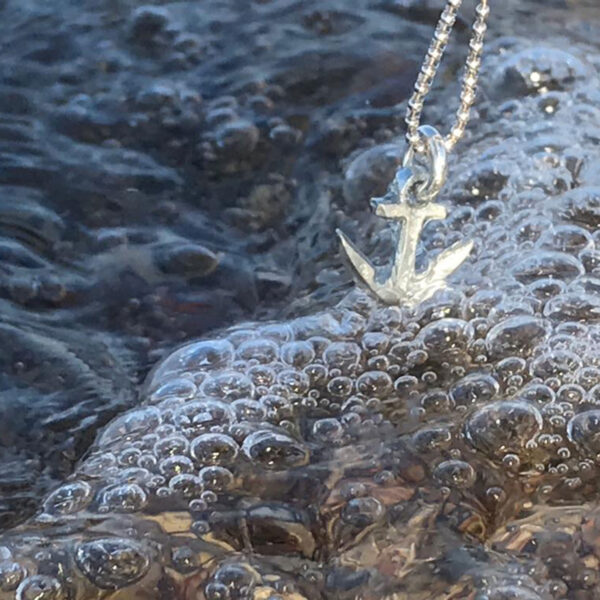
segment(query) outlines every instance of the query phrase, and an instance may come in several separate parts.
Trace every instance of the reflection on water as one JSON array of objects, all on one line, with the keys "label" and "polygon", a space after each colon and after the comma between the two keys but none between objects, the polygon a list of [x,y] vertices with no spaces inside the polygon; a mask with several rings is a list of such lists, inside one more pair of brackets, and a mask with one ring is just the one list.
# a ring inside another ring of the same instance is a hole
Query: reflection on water
[{"label": "reflection on water", "polygon": [[[7,1],[1,7],[2,48],[0,210],[2,385],[0,600],[86,600],[99,597],[228,600],[374,599],[592,600],[598,597],[600,409],[598,264],[600,96],[599,10],[591,2],[510,2],[496,10],[476,118],[455,159],[446,192],[451,217],[425,229],[419,263],[466,236],[475,241],[475,252],[446,290],[411,312],[379,306],[363,292],[352,292],[331,232],[340,225],[372,255],[388,255],[392,236],[366,211],[368,196],[381,193],[402,152],[400,102],[404,99],[437,14],[434,7],[412,2],[304,2],[114,3],[44,7]],[[455,90],[456,54],[428,110],[427,120],[443,130]],[[179,343],[225,325],[233,327],[198,342]],[[140,393],[139,382],[157,361]]]}]

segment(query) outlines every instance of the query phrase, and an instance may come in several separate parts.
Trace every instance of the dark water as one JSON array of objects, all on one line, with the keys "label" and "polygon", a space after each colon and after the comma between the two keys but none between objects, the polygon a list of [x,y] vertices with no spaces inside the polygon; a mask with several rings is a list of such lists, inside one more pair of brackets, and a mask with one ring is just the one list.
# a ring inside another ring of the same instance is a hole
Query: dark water
[{"label": "dark water", "polygon": [[[402,156],[403,106],[440,9],[436,2],[236,1],[174,2],[0,2],[0,248],[2,312],[0,458],[0,599],[182,598],[186,600],[438,599],[519,600],[600,598],[599,496],[600,416],[598,229],[600,222],[600,9],[595,1],[508,2],[495,6],[480,98],[467,138],[456,151],[445,193],[451,217],[424,232],[419,265],[465,235],[475,242],[474,254],[446,291],[412,311],[382,307],[352,287],[332,232],[339,225],[373,256],[389,256],[393,241],[386,225],[367,212],[368,197],[382,193]],[[446,129],[455,105],[457,78],[468,34],[464,21],[457,29],[462,49],[450,54],[426,112],[426,121]],[[146,382],[150,368],[167,355]]]}]

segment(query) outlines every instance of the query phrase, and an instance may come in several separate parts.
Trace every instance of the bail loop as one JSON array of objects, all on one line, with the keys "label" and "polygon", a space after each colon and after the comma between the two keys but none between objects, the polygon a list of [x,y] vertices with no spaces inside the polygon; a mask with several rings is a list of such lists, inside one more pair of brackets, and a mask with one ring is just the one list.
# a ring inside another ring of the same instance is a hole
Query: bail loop
[{"label": "bail loop", "polygon": [[417,199],[420,203],[428,203],[433,201],[441,191],[447,176],[447,150],[445,141],[441,134],[432,126],[425,125],[418,128],[418,132],[424,145],[424,154],[417,154],[411,145],[408,149],[403,160],[403,167],[412,169],[417,173],[419,182],[415,185],[414,192]]}]

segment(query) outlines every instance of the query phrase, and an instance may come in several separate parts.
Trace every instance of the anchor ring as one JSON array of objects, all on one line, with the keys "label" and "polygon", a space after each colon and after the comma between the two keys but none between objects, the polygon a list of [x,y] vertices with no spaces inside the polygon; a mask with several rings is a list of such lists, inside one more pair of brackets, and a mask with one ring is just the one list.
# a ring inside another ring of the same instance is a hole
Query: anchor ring
[{"label": "anchor ring", "polygon": [[420,183],[415,186],[415,194],[418,200],[424,203],[433,201],[442,189],[447,176],[447,149],[444,139],[440,133],[432,126],[425,125],[418,128],[425,148],[423,154],[419,154],[419,163],[415,165],[417,154],[411,145],[403,158],[403,167],[418,168]]}]

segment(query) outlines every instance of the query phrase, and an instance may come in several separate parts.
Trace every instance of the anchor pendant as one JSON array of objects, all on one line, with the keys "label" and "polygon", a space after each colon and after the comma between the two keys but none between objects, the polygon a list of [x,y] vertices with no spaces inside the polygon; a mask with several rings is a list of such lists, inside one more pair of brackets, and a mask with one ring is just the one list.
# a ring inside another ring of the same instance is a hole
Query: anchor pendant
[{"label": "anchor pendant", "polygon": [[[343,232],[337,230],[344,251],[359,276],[375,295],[388,304],[414,307],[430,297],[437,291],[446,288],[446,278],[464,262],[472,250],[473,242],[457,242],[434,258],[423,272],[416,273],[415,268],[417,245],[423,228],[429,221],[446,219],[447,212],[445,206],[430,202],[439,192],[446,175],[446,155],[443,141],[435,129],[425,126],[419,129],[428,143],[431,170],[427,177],[422,169],[405,166],[398,171],[391,187],[392,196],[397,196],[390,201],[387,196],[383,198],[374,198],[371,203],[376,215],[401,222],[395,255],[390,265],[375,267],[360,251]],[[411,163],[414,158],[410,150],[405,161],[405,165]],[[418,203],[410,202],[411,193],[416,193]]]}]

